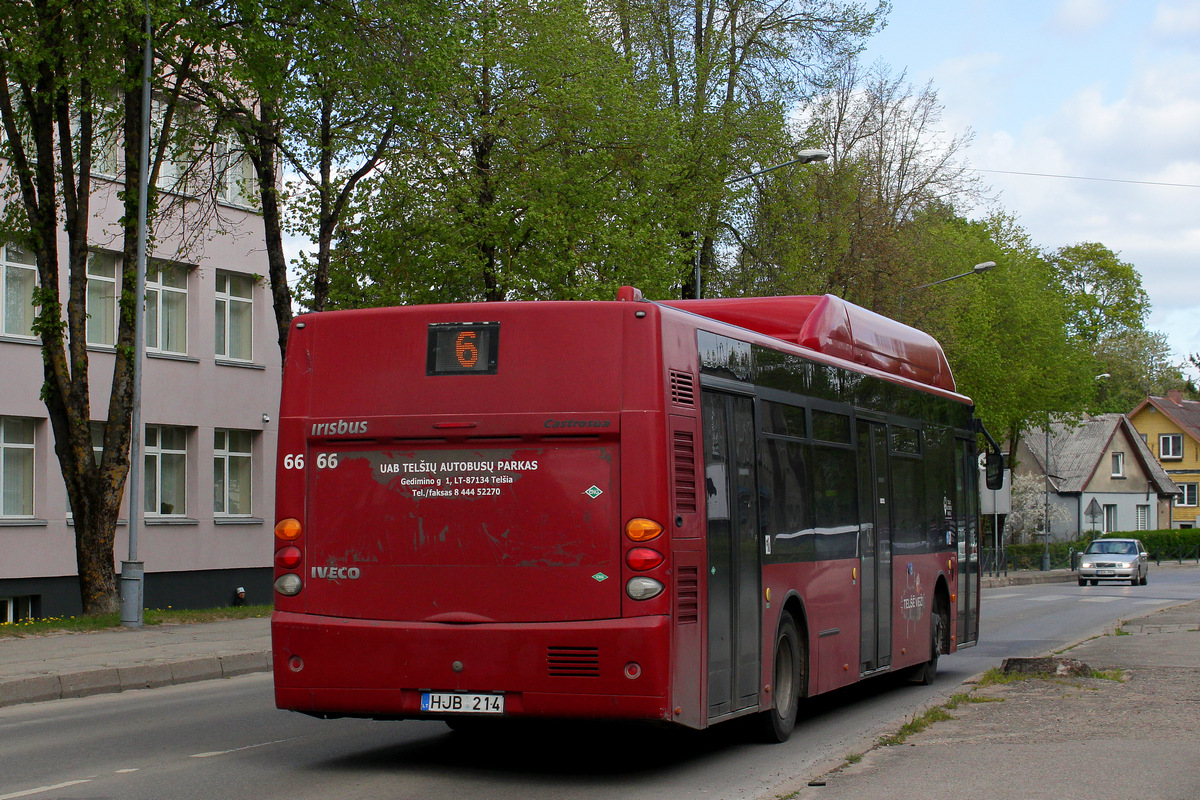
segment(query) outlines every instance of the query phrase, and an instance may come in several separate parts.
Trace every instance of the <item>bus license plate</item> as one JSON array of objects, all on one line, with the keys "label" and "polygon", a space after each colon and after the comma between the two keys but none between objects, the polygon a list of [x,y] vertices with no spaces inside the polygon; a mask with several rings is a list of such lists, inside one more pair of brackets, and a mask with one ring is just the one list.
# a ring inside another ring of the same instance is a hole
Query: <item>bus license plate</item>
[{"label": "bus license plate", "polygon": [[504,696],[495,694],[449,693],[427,692],[421,695],[421,708],[422,712],[437,713],[492,714],[500,715],[504,713]]}]

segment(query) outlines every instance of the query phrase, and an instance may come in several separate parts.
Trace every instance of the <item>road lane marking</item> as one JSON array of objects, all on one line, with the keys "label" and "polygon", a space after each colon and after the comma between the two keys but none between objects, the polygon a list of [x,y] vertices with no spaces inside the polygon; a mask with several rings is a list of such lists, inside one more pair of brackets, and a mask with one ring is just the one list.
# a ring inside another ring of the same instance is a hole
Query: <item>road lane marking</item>
[{"label": "road lane marking", "polygon": [[992,601],[990,600],[1006,599],[1015,597],[1019,597],[1022,595],[1019,593],[1004,593],[1002,594],[990,594],[986,595],[987,600]]},{"label": "road lane marking", "polygon": [[[219,751],[213,751],[191,755],[190,758],[207,758],[229,754],[248,750],[271,745],[295,740],[301,737],[292,737],[284,739],[271,741],[249,745],[237,748]],[[0,800],[5,800],[4,798],[0,798]]]},{"label": "road lane marking", "polygon": [[1067,596],[1063,595],[1043,595],[1040,596],[1028,598],[1032,601],[1039,602],[1049,602],[1067,599]]},{"label": "road lane marking", "polygon": [[52,791],[90,782],[94,778],[83,779],[70,781],[53,785],[40,787],[4,795],[0,795],[0,800],[14,800],[14,799]]},{"label": "road lane marking", "polygon": [[1123,598],[1112,596],[1098,596],[1094,597],[1087,597],[1079,598],[1079,602],[1094,603],[1109,603]]}]

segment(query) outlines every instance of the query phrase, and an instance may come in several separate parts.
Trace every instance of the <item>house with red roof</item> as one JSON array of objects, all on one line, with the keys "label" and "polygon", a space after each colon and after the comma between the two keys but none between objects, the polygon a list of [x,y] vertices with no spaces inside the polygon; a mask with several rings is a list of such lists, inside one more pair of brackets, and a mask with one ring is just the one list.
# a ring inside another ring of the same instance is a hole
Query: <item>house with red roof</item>
[{"label": "house with red roof", "polygon": [[1175,504],[1169,528],[1192,528],[1197,526],[1197,512],[1200,508],[1197,488],[1200,484],[1200,402],[1183,399],[1181,391],[1169,391],[1166,397],[1148,396],[1128,415],[1134,426],[1167,473],[1181,490]]}]

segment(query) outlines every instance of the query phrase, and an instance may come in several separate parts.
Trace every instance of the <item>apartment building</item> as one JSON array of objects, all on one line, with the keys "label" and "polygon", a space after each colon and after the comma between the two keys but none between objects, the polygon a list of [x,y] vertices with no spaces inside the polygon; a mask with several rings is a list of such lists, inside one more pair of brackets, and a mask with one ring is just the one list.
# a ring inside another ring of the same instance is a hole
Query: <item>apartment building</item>
[{"label": "apartment building", "polygon": [[[251,602],[270,603],[274,463],[281,362],[269,288],[261,219],[241,193],[240,176],[228,169],[215,214],[208,215],[198,236],[194,223],[160,227],[147,269],[145,356],[141,413],[144,426],[142,508],[138,510],[138,556],[145,566],[146,607],[208,607],[229,604],[240,585]],[[33,332],[35,271],[32,255],[12,243],[0,242],[0,533],[0,621],[31,616],[71,615],[81,611],[70,508],[54,449],[52,428],[39,394],[43,381],[40,341]],[[114,357],[120,273],[119,182],[99,176],[92,200],[88,278],[88,335],[92,414],[97,421],[105,419]],[[114,570],[128,553],[129,508],[118,526]],[[63,266],[61,291],[66,296],[67,269]],[[61,235],[60,252],[66,253],[66,234]]]}]

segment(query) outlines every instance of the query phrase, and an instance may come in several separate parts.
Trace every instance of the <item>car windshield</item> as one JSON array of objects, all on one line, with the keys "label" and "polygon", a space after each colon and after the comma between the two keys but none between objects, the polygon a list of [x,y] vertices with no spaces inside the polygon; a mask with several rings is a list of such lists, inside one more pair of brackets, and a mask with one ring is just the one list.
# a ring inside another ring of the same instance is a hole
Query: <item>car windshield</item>
[{"label": "car windshield", "polygon": [[1086,552],[1092,554],[1125,555],[1135,555],[1137,552],[1137,547],[1135,543],[1126,541],[1096,540],[1091,543]]}]

